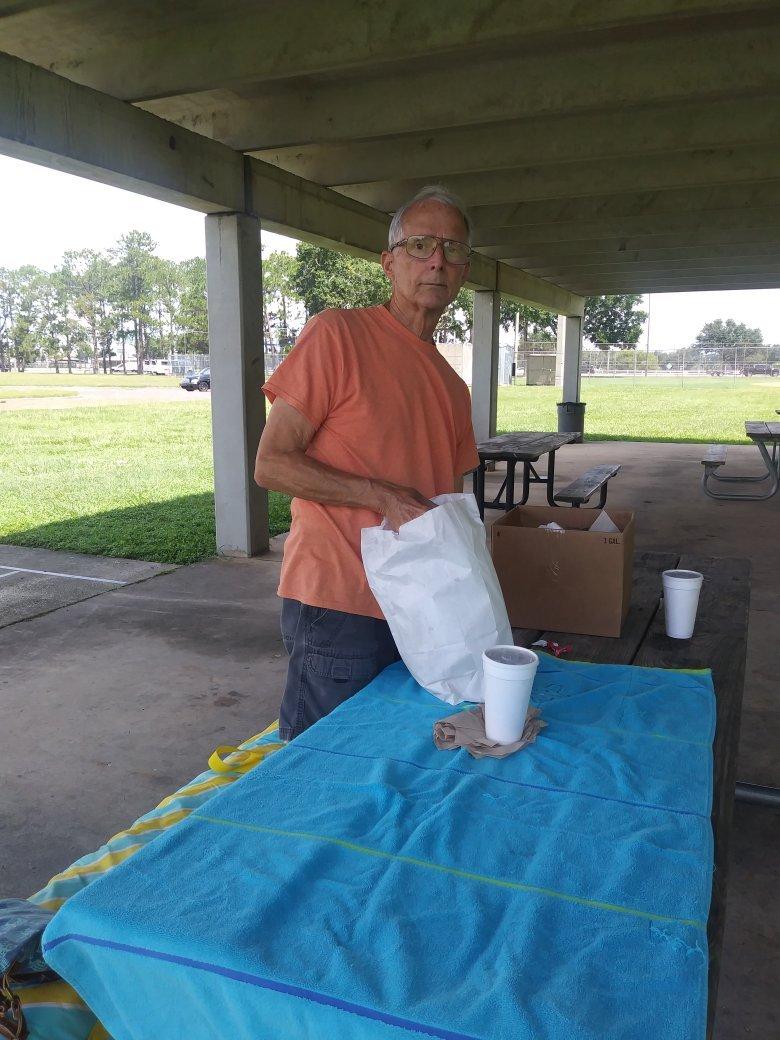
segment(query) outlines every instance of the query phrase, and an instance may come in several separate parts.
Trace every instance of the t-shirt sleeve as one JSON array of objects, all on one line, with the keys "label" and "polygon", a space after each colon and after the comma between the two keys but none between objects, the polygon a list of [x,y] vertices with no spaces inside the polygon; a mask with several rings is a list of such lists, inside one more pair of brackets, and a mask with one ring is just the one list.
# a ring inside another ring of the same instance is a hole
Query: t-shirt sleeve
[{"label": "t-shirt sleeve", "polygon": [[336,322],[326,311],[314,316],[307,322],[291,352],[263,385],[262,390],[271,404],[279,397],[305,416],[315,430],[319,429],[336,406],[339,387],[343,385],[343,347]]}]

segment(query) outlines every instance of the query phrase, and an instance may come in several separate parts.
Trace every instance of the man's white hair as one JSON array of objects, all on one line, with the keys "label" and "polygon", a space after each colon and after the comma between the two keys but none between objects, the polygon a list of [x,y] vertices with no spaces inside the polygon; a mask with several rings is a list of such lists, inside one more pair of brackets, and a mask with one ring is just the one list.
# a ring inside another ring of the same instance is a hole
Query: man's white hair
[{"label": "man's white hair", "polygon": [[424,186],[407,202],[394,213],[389,229],[388,240],[388,245],[390,249],[403,238],[403,220],[405,215],[413,206],[424,201],[435,201],[456,209],[462,217],[467,231],[467,242],[471,243],[472,226],[470,218],[464,205],[458,197],[441,185],[434,184]]}]

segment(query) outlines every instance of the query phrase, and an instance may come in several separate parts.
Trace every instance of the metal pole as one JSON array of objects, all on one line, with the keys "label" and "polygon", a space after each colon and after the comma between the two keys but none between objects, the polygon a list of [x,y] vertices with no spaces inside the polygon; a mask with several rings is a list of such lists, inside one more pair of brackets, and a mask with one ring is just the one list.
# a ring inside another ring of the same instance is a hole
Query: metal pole
[{"label": "metal pole", "polygon": [[[514,359],[515,371],[516,373],[519,360],[518,355],[519,325],[519,305],[515,315],[514,344]],[[512,381],[514,384],[514,379]]]},{"label": "metal pole", "polygon": [[646,355],[646,361],[645,376],[648,377],[649,361],[650,326],[651,318],[651,294],[648,292],[648,303],[647,326]]}]

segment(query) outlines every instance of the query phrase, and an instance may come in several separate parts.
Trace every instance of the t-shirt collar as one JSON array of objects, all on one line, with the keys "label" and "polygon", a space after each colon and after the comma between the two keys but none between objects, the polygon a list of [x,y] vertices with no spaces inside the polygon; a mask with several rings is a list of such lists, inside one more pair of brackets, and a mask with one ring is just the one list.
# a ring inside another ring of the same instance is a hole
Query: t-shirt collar
[{"label": "t-shirt collar", "polygon": [[417,336],[395,317],[385,305],[379,305],[371,309],[378,313],[378,316],[384,323],[390,327],[395,334],[403,336],[418,349],[429,353],[437,349],[434,340],[424,340]]}]

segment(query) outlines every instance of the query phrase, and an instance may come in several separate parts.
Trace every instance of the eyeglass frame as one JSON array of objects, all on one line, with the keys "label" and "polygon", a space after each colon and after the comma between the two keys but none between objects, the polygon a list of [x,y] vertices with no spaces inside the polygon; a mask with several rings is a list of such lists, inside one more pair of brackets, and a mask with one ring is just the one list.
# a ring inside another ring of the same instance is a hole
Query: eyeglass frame
[{"label": "eyeglass frame", "polygon": [[[465,266],[470,262],[470,258],[474,250],[469,244],[460,240],[453,239],[427,234],[417,234],[408,236],[400,240],[389,247],[390,251],[401,246],[406,246],[407,242],[413,239],[420,239],[427,238],[435,240],[436,243],[441,246],[445,261],[453,266]],[[469,250],[466,259],[461,263],[451,261],[447,258],[445,250],[445,243],[455,243],[459,245],[464,246]],[[432,257],[436,251],[435,247],[428,257],[421,257],[415,256],[407,250],[406,251],[411,258],[424,262]]]}]

